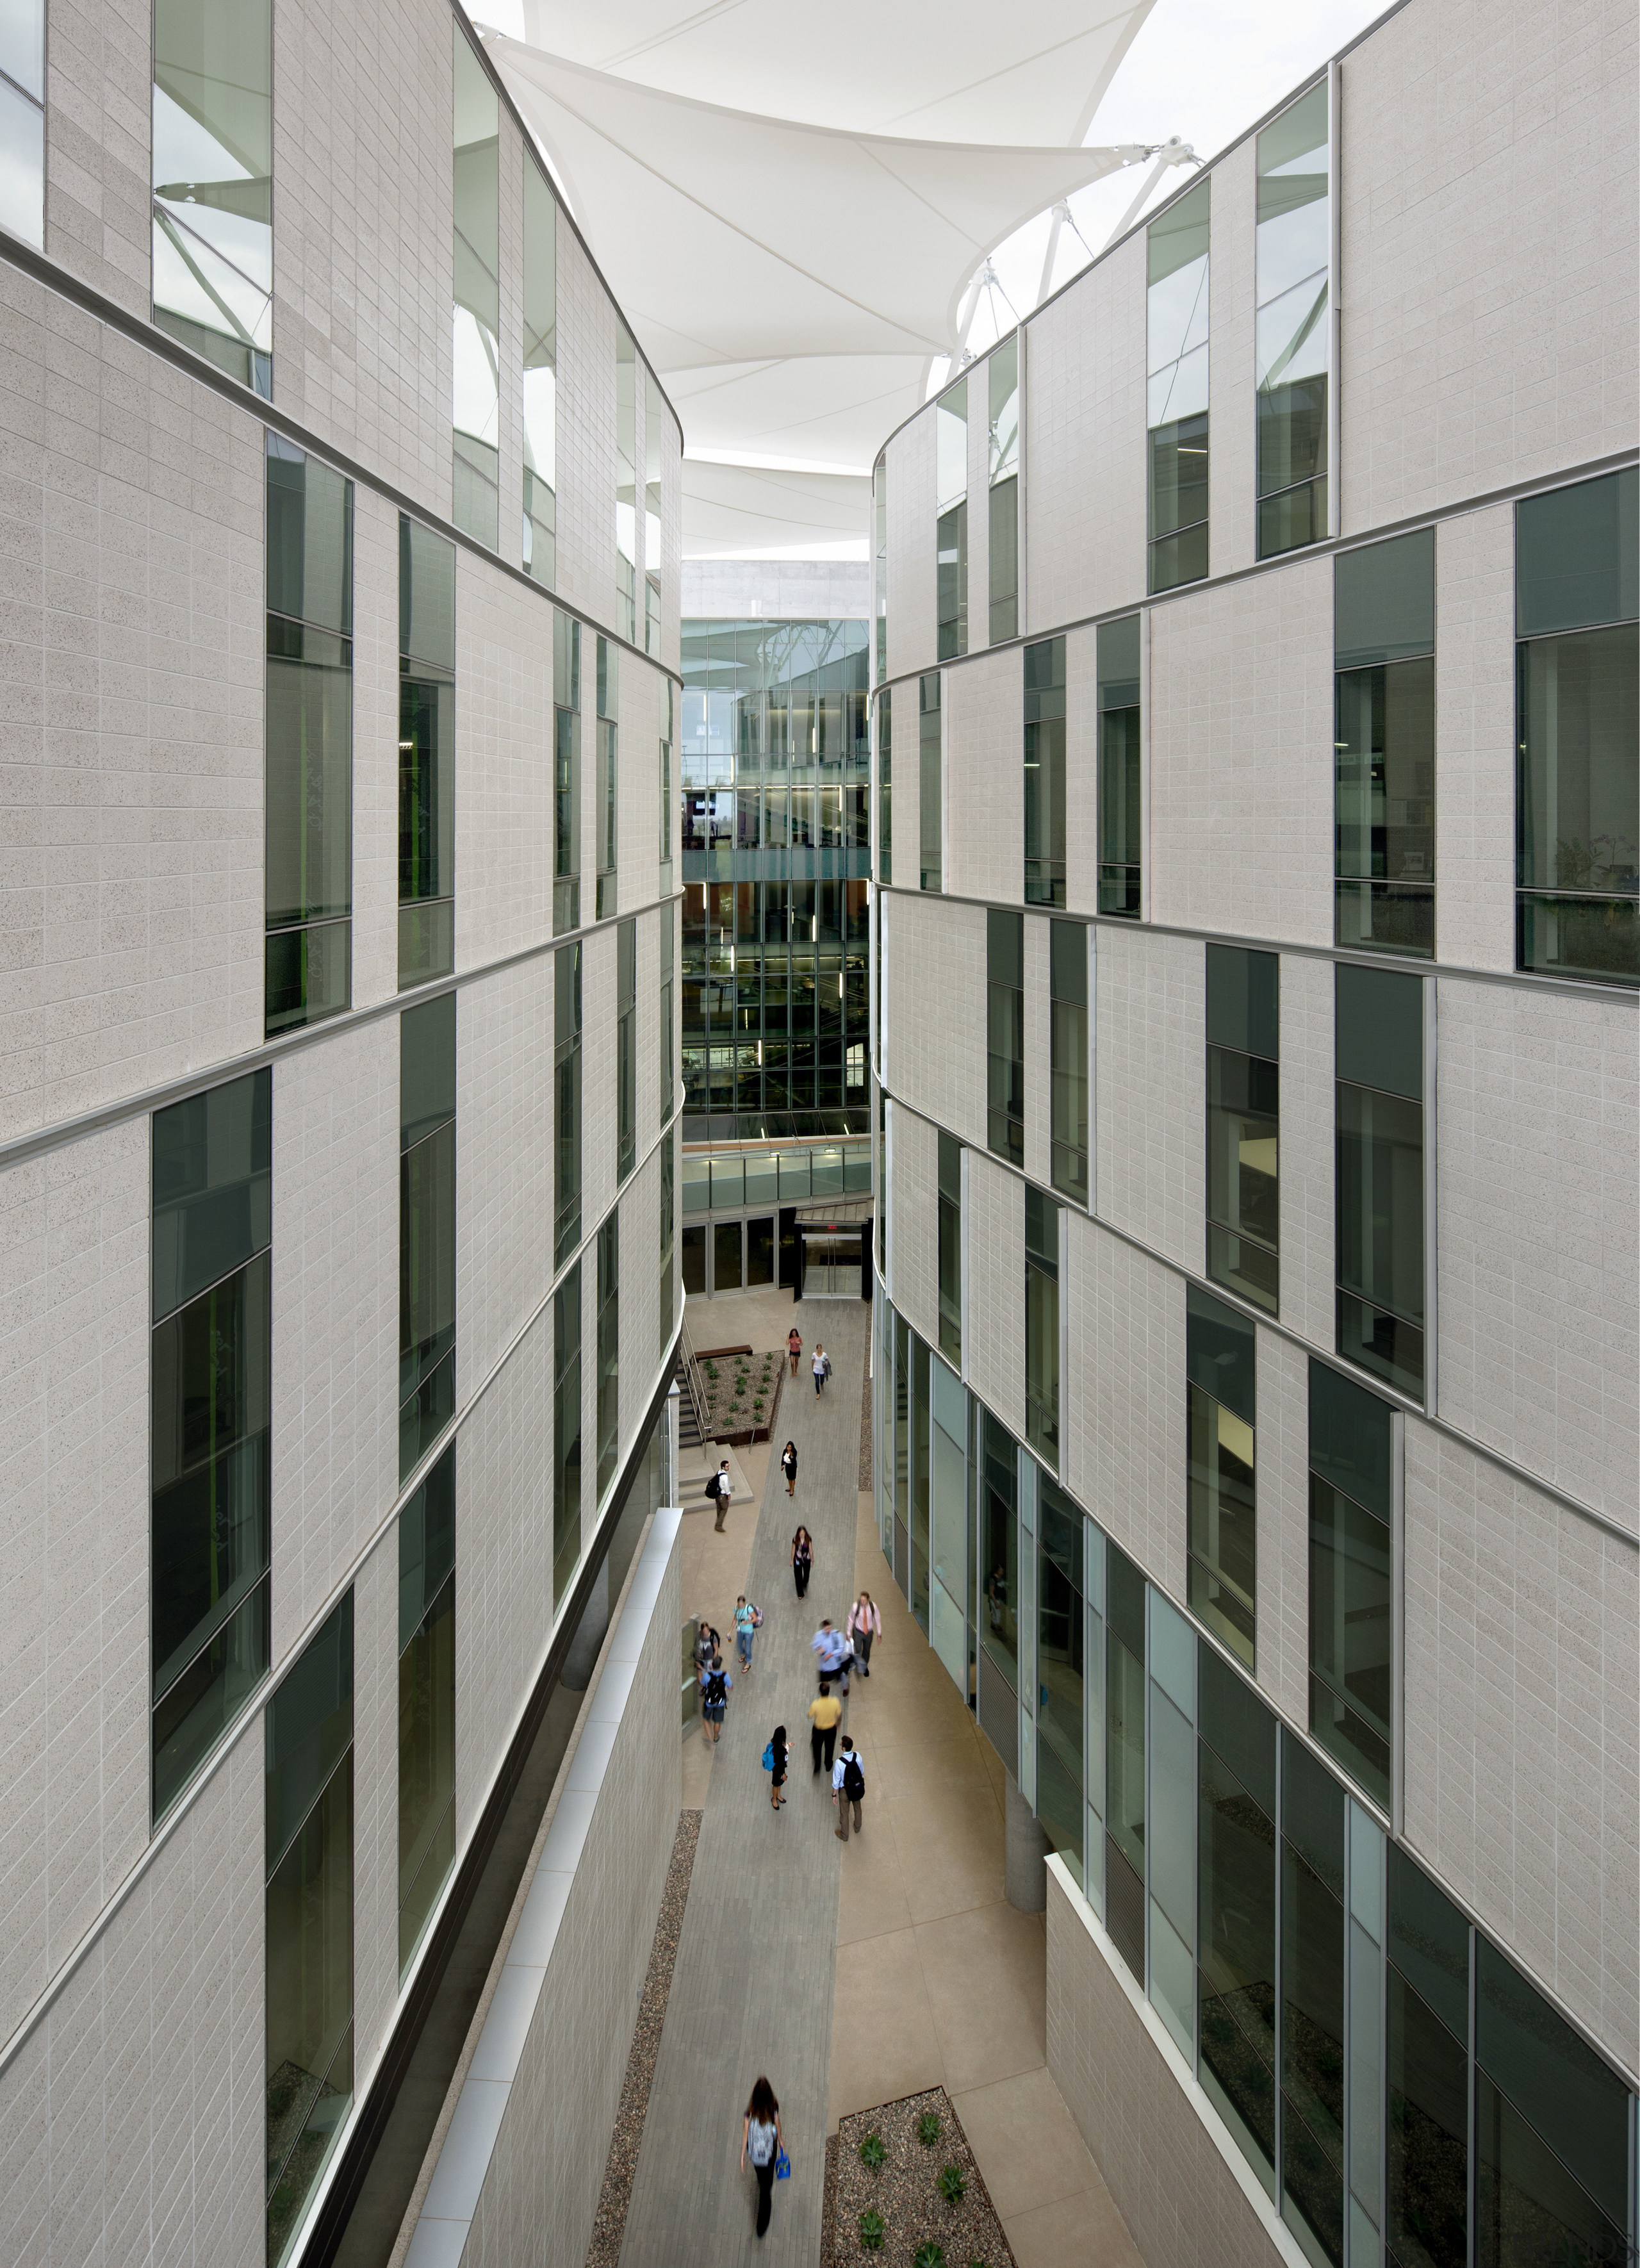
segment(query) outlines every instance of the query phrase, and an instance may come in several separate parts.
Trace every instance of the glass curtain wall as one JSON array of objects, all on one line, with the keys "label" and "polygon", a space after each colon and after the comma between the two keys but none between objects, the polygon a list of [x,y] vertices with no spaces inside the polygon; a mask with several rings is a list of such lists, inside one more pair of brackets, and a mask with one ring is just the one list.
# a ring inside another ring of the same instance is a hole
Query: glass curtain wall
[{"label": "glass curtain wall", "polygon": [[663,1130],[671,1123],[676,1105],[673,1064],[676,1033],[675,1004],[676,959],[676,912],[672,903],[665,903],[659,909],[660,975],[658,1026],[658,1062],[659,1125]]},{"label": "glass curtain wall", "polygon": [[1141,621],[1137,615],[1098,625],[1096,636],[1097,691],[1099,714],[1099,911],[1137,920],[1141,909],[1144,820],[1142,777],[1141,686]]},{"label": "glass curtain wall", "polygon": [[454,1861],[455,1673],[455,1452],[449,1447],[405,1506],[398,1521],[399,1607],[399,1974],[403,1979]]},{"label": "glass curtain wall", "polygon": [[1255,1375],[1254,1325],[1213,1296],[1189,1285],[1187,1290],[1188,1602],[1193,1613],[1232,1653],[1252,1668],[1255,1659],[1256,1611]]},{"label": "glass curtain wall", "polygon": [[880,685],[886,680],[888,662],[887,633],[887,483],[885,457],[879,455],[873,470],[873,563],[875,634],[874,683]]},{"label": "glass curtain wall", "polygon": [[1521,501],[1516,505],[1517,763],[1517,963],[1521,968],[1629,986],[1640,984],[1640,724],[1639,573],[1636,528],[1640,514],[1640,474],[1632,469]]},{"label": "glass curtain wall", "polygon": [[1257,136],[1255,359],[1258,507],[1257,556],[1263,559],[1322,540],[1327,535],[1330,231],[1328,85],[1323,79]]},{"label": "glass curtain wall", "polygon": [[919,681],[919,786],[920,885],[923,890],[938,892],[943,887],[943,769],[941,675],[937,672],[923,675]]},{"label": "glass curtain wall", "polygon": [[400,663],[398,984],[401,990],[453,970],[453,902],[455,759],[455,547],[403,514],[400,519]]},{"label": "glass curtain wall", "polygon": [[580,1557],[582,1476],[581,1266],[577,1261],[554,1292],[553,1609],[555,1616],[561,1611]]},{"label": "glass curtain wall", "polygon": [[595,919],[602,921],[616,911],[619,790],[619,647],[600,634],[596,640],[596,688],[597,740],[595,802],[597,877]]},{"label": "glass curtain wall", "polygon": [[406,1480],[453,1418],[455,1403],[456,994],[452,990],[400,1016],[401,1060],[401,1285],[399,1479]]},{"label": "glass curtain wall", "polygon": [[1084,1519],[1079,1508],[1044,1474],[1037,1481],[1038,1572],[1037,1589],[1035,1808],[1040,1822],[1080,1887],[1084,1880],[1085,1821],[1084,1739],[1087,1628],[1084,1566]]},{"label": "glass curtain wall", "polygon": [[8,152],[8,163],[0,172],[0,226],[39,250],[43,250],[45,13],[44,0],[15,0],[0,19],[0,144]]},{"label": "glass curtain wall", "polygon": [[1147,233],[1147,412],[1149,482],[1149,592],[1164,592],[1205,577],[1209,569],[1209,477],[1210,178],[1203,177],[1150,225]]},{"label": "glass curtain wall", "polygon": [[499,99],[486,70],[458,25],[453,29],[453,312],[452,520],[465,532],[494,550],[499,538]]},{"label": "glass curtain wall", "polygon": [[938,397],[936,409],[937,542],[937,658],[942,661],[961,656],[967,652],[967,379],[960,379]]},{"label": "glass curtain wall", "polygon": [[660,1150],[659,1244],[660,1248],[658,1308],[659,1328],[658,1359],[664,1361],[673,1347],[675,1324],[676,1137],[668,1134]]},{"label": "glass curtain wall", "polygon": [[276,2268],[290,2255],[304,2214],[346,2119],[353,2100],[354,1667],[353,1594],[350,1588],[288,1672],[265,1712],[265,1842],[266,2259]]},{"label": "glass curtain wall", "polygon": [[155,1113],[151,1120],[151,1819],[157,1825],[267,1672],[269,1657],[271,1309],[271,1070],[262,1070]]},{"label": "glass curtain wall", "polygon": [[910,1610],[926,1637],[930,1633],[930,1612],[929,1590],[930,1557],[931,1471],[930,1349],[914,1332],[910,1343],[911,1383],[909,1410]]},{"label": "glass curtain wall", "polygon": [[582,1130],[582,948],[579,941],[560,947],[555,954],[555,1268],[562,1265],[581,1240]]},{"label": "glass curtain wall", "polygon": [[617,1187],[631,1174],[636,1160],[636,919],[632,917],[617,924],[616,1069],[617,1130]]},{"label": "glass curtain wall", "polygon": [[930,1588],[930,1641],[956,1687],[972,1705],[973,1685],[968,1615],[970,1523],[967,1445],[967,1397],[956,1373],[937,1357],[930,1359],[931,1409],[930,1543],[932,1574]]},{"label": "glass curtain wall", "polygon": [[554,643],[554,827],[555,832],[554,935],[578,928],[581,812],[580,783],[581,698],[580,688],[581,623],[573,617],[555,608],[553,618]]},{"label": "glass curtain wall", "polygon": [[616,320],[616,488],[615,540],[617,574],[615,597],[617,629],[628,642],[636,644],[637,471],[636,410],[638,386],[638,364],[634,343],[624,325]]},{"label": "glass curtain wall", "polygon": [[962,1360],[962,1237],[961,1145],[944,1131],[938,1132],[938,1152],[939,1351],[960,1373]]},{"label": "glass curtain wall", "polygon": [[989,643],[994,645],[1014,637],[1019,631],[1019,336],[1018,332],[996,347],[988,363],[989,423],[988,431],[989,518]]},{"label": "glass curtain wall", "polygon": [[1279,960],[1276,954],[1209,944],[1206,948],[1207,1276],[1273,1315],[1279,1312]]},{"label": "glass curtain wall", "polygon": [[1424,1386],[1423,979],[1341,962],[1335,966],[1337,1347],[1340,1354],[1416,1400]]},{"label": "glass curtain wall", "polygon": [[1392,1519],[1395,1449],[1392,1408],[1327,1365],[1312,1359],[1308,1370],[1310,1731],[1342,1769],[1385,1810],[1390,1802],[1392,1652]]},{"label": "glass curtain wall", "polygon": [[1063,908],[1065,903],[1065,756],[1066,707],[1065,640],[1063,636],[1024,647],[1024,895],[1026,902]]},{"label": "glass curtain wall", "polygon": [[1026,1431],[1028,1445],[1052,1467],[1057,1468],[1059,1440],[1059,1330],[1060,1300],[1059,1207],[1053,1198],[1028,1185],[1025,1194]]},{"label": "glass curtain wall", "polygon": [[522,564],[533,578],[549,587],[555,584],[556,485],[556,201],[539,165],[526,150],[523,177],[522,414],[524,464],[522,478]]},{"label": "glass curtain wall", "polygon": [[670,677],[664,681],[663,729],[658,748],[658,771],[659,792],[658,836],[659,894],[665,898],[673,889],[672,865],[675,809],[673,770],[673,750],[675,735],[675,689]]},{"label": "glass curtain wall", "polygon": [[1433,529],[1427,529],[1336,556],[1335,563],[1335,941],[1343,946],[1432,957],[1435,936],[1435,540]]},{"label": "glass curtain wall", "polygon": [[[152,319],[156,326],[264,398],[271,399],[272,214],[271,16],[269,0],[156,0],[153,13],[151,157]],[[18,195],[11,151],[23,152],[25,180],[32,183],[42,145],[44,11],[25,2],[21,9],[7,8],[0,64],[15,84],[0,87],[0,123],[8,153],[6,201]],[[27,192],[20,233],[39,247],[42,242],[38,200]]]},{"label": "glass curtain wall", "polygon": [[987,913],[988,1040],[988,1147],[1019,1168],[1024,1167],[1023,954],[1023,915],[992,908]]},{"label": "glass curtain wall", "polygon": [[663,421],[667,414],[659,386],[647,366],[643,367],[645,418],[644,556],[645,568],[644,652],[650,655],[659,655],[661,633],[662,512],[662,451]]},{"label": "glass curtain wall", "polygon": [[887,887],[893,880],[892,851],[892,688],[885,688],[877,699],[878,840],[877,878],[880,885]]},{"label": "glass curtain wall", "polygon": [[600,1507],[619,1467],[619,1214],[612,1213],[599,1229],[597,1253],[598,1278],[597,1348],[597,1456],[596,1496]]},{"label": "glass curtain wall", "polygon": [[1085,1208],[1090,1203],[1089,1089],[1090,1038],[1089,928],[1083,923],[1055,920],[1050,923],[1051,1178],[1055,1189]]},{"label": "glass curtain wall", "polygon": [[346,1009],[350,997],[353,484],[271,431],[266,436],[267,633],[265,916],[265,1034],[270,1038]]}]

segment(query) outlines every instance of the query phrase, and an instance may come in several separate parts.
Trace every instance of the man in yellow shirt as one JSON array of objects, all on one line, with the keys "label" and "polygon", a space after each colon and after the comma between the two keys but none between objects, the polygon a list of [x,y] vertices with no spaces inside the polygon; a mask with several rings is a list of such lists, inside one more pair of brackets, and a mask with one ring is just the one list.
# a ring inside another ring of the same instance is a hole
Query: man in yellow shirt
[{"label": "man in yellow shirt", "polygon": [[830,1684],[822,1680],[818,1698],[811,1703],[807,1712],[812,1723],[811,1743],[814,1773],[817,1777],[823,1769],[829,1774],[833,1764],[837,1730],[842,1713],[842,1703],[831,1694]]}]

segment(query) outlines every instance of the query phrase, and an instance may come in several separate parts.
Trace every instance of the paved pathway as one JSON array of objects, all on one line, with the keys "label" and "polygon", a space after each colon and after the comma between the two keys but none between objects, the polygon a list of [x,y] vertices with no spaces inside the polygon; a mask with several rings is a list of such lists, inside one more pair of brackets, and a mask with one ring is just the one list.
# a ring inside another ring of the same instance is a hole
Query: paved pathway
[{"label": "paved pathway", "polygon": [[[798,1313],[807,1358],[818,1338],[833,1356],[834,1377],[818,1403],[807,1376],[786,1381],[778,1429],[799,1451],[798,1503],[789,1503],[776,1459],[772,1457],[751,1557],[746,1593],[765,1614],[750,1678],[737,1675],[721,1744],[715,1757],[621,2252],[621,2268],[717,2268],[754,2258],[776,2268],[814,2268],[820,2251],[840,1864],[854,1854],[835,1839],[828,1786],[811,1777],[805,1710],[816,1689],[808,1643],[823,1614],[841,1623],[850,1598],[855,1559],[859,1413],[871,1312],[865,1302],[810,1302]],[[739,2169],[742,2111],[757,2075],[766,2072],[779,2098],[793,2177],[776,2184],[772,2225],[761,2245],[754,2241],[755,2182]],[[786,1808],[774,1814],[760,1756],[772,1728],[783,1720],[794,1749]],[[790,1535],[800,1517],[815,1537],[815,1570],[807,1602],[796,1601],[789,1563]]]}]

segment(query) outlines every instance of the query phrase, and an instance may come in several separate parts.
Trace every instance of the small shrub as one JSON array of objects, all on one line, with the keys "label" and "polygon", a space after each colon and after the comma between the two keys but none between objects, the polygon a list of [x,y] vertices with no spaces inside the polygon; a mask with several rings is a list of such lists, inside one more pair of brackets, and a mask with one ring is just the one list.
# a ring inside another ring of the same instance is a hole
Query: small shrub
[{"label": "small shrub", "polygon": [[918,2140],[924,2148],[931,2148],[938,2139],[941,2131],[941,2121],[938,2113],[930,2110],[921,2115],[917,2122],[916,2133]]},{"label": "small shrub", "polygon": [[873,2132],[865,2137],[859,2146],[859,2155],[864,2164],[872,2172],[878,2171],[886,2161],[887,2154],[886,2146],[879,2133]]},{"label": "small shrub", "polygon": [[862,2248],[869,2251],[877,2251],[882,2249],[886,2231],[883,2218],[874,2210],[869,2209],[859,2217],[859,2235]]},{"label": "small shrub", "polygon": [[919,2246],[914,2257],[914,2268],[945,2268],[945,2255],[942,2245],[929,2240]]},{"label": "small shrub", "polygon": [[946,2166],[939,2175],[938,2185],[946,2202],[953,2206],[960,2203],[966,2192],[966,2178],[960,2168],[953,2163]]}]

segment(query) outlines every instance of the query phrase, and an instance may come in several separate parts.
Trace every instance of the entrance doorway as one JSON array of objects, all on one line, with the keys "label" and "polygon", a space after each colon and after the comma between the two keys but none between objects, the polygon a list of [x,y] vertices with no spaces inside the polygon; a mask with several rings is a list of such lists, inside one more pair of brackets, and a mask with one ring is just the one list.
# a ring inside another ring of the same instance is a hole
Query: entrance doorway
[{"label": "entrance doorway", "polygon": [[857,1232],[849,1236],[805,1233],[803,1300],[833,1298],[859,1300],[861,1290],[860,1237]]}]

